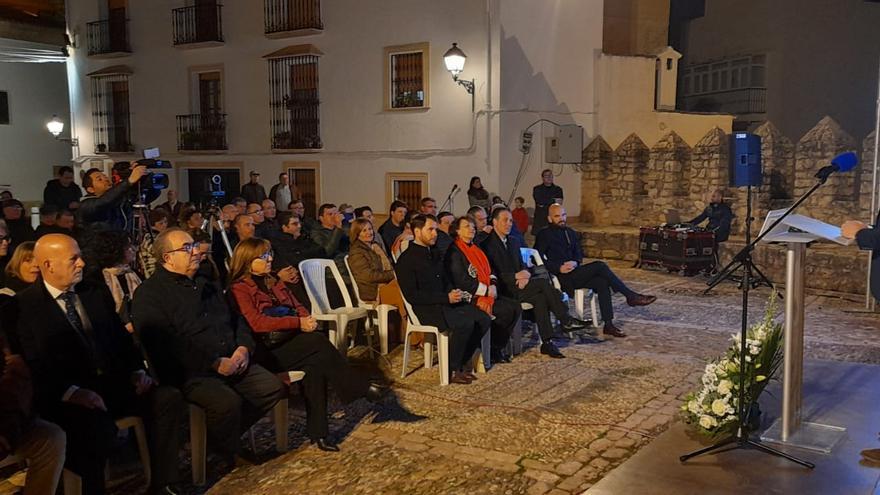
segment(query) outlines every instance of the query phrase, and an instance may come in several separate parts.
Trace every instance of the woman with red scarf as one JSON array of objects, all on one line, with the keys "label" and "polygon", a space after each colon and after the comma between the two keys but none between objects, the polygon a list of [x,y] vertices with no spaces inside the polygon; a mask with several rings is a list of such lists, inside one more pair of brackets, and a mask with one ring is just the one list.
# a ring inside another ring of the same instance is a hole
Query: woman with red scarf
[{"label": "woman with red scarf", "polygon": [[[475,223],[468,217],[460,217],[454,221],[450,229],[450,234],[454,240],[447,252],[444,262],[447,277],[455,288],[470,294],[470,304],[474,304],[481,310],[493,317],[491,328],[491,363],[509,363],[511,358],[505,352],[513,327],[519,319],[521,311],[520,304],[515,300],[500,296],[495,285],[497,277],[492,274],[490,265],[485,254],[473,241],[476,234]],[[473,338],[480,338],[476,334]]]}]

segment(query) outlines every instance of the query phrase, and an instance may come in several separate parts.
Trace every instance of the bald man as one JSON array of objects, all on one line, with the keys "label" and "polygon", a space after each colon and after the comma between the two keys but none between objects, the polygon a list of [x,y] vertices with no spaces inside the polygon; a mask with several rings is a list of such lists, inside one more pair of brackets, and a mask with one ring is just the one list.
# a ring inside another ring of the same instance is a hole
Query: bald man
[{"label": "bald man", "polygon": [[3,311],[4,328],[15,332],[23,355],[34,376],[37,410],[40,415],[58,424],[68,435],[66,467],[81,476],[84,494],[104,493],[104,471],[106,460],[118,434],[114,419],[134,415],[154,419],[153,436],[153,480],[161,486],[176,482],[179,423],[183,420],[184,404],[179,391],[164,387],[160,393],[143,367],[143,360],[116,312],[112,297],[106,286],[82,281],[84,264],[76,240],[63,234],[48,234],[37,242],[33,253],[42,278],[19,293]]},{"label": "bald man", "polygon": [[567,216],[565,208],[558,204],[552,204],[548,211],[548,226],[540,231],[536,238],[535,247],[545,260],[545,264],[550,272],[558,277],[563,290],[572,297],[576,289],[587,288],[592,289],[598,297],[604,326],[604,333],[621,338],[627,335],[613,324],[613,307],[611,295],[612,291],[623,294],[629,306],[641,306],[653,303],[657,297],[640,294],[627,287],[611,270],[605,262],[597,261],[583,264],[584,255],[578,234],[572,229],[567,227]]}]

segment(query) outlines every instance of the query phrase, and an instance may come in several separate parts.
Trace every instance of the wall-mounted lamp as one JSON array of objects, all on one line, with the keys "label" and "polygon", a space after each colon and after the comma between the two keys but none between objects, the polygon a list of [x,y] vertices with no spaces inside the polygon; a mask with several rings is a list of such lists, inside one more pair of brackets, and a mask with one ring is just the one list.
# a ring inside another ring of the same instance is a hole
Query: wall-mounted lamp
[{"label": "wall-mounted lamp", "polygon": [[458,75],[462,72],[467,58],[463,51],[457,47],[457,43],[453,43],[451,48],[444,53],[444,62],[448,71],[452,74],[453,80],[465,88],[467,92],[471,95],[472,101],[472,111],[474,111],[474,106],[475,80],[465,80],[459,79]]},{"label": "wall-mounted lamp", "polygon": [[64,123],[60,120],[56,114],[52,118],[46,125],[49,132],[54,136],[56,140],[62,141],[70,143],[70,145],[75,147],[78,146],[78,139],[73,137],[67,138],[63,137],[59,137],[64,128]]}]

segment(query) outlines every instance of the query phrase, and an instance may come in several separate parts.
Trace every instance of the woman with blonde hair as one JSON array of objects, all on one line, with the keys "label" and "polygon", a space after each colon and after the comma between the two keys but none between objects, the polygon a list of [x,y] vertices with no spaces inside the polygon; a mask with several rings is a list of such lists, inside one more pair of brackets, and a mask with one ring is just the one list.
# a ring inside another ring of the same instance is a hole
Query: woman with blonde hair
[{"label": "woman with blonde hair", "polygon": [[237,310],[246,320],[254,334],[257,345],[254,360],[274,373],[297,370],[305,371],[303,385],[307,415],[307,433],[312,443],[324,451],[339,451],[339,447],[330,439],[327,418],[327,384],[331,385],[344,404],[363,397],[375,402],[386,392],[379,384],[371,383],[353,370],[324,334],[316,332],[317,322],[299,302],[286,286],[272,275],[273,252],[269,241],[257,237],[240,241],[234,251],[230,267],[230,290]]},{"label": "woman with blonde hair", "polygon": [[[377,241],[371,221],[364,218],[358,218],[353,221],[350,230],[349,266],[351,271],[350,275],[357,286],[360,298],[364,301],[379,304],[388,304],[397,308],[400,316],[399,333],[399,341],[403,342],[406,332],[406,312],[401,293],[392,265],[381,243]],[[423,334],[413,334],[412,339]],[[414,346],[420,341],[413,341]]]},{"label": "woman with blonde hair", "polygon": [[4,282],[0,293],[11,296],[27,287],[36,281],[40,273],[38,266],[34,261],[33,251],[34,251],[35,242],[31,241],[21,243],[17,246],[4,270]]}]

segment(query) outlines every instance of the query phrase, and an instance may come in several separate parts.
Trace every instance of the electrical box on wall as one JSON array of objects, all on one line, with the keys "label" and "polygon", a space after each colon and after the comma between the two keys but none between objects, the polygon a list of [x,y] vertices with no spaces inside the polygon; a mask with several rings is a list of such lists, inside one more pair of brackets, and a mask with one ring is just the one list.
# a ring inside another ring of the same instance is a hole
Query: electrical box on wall
[{"label": "electrical box on wall", "polygon": [[546,138],[545,147],[545,161],[548,163],[558,163],[562,164],[571,163],[581,163],[582,159],[583,141],[583,128],[578,125],[563,125],[558,127],[555,136]]}]

